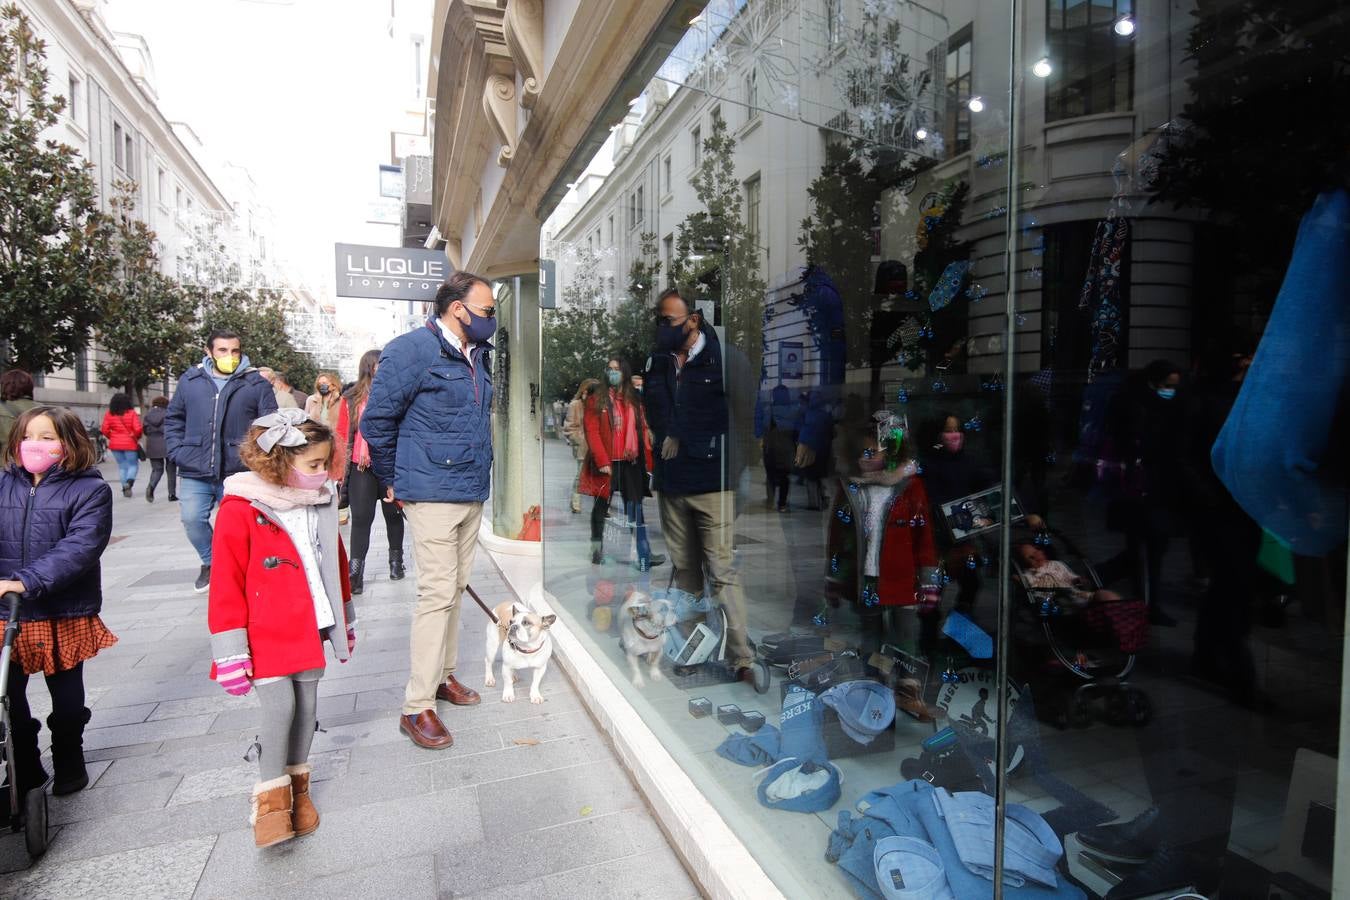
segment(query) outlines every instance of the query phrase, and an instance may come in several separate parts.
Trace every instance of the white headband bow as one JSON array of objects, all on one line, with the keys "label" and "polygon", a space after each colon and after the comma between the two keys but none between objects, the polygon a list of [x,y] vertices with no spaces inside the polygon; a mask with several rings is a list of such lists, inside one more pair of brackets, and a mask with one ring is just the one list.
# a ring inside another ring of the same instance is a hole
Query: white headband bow
[{"label": "white headband bow", "polygon": [[305,422],[308,417],[304,411],[296,408],[286,408],[255,420],[253,426],[268,429],[256,439],[257,446],[265,453],[270,453],[275,446],[296,447],[309,443],[303,432],[297,427]]}]

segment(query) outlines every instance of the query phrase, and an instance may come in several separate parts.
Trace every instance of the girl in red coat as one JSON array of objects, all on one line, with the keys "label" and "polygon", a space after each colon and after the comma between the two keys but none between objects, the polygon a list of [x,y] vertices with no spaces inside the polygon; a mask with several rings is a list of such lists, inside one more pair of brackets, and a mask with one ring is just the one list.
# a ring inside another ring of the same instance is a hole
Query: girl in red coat
[{"label": "girl in red coat", "polygon": [[643,499],[649,492],[648,477],[652,464],[652,451],[643,405],[633,389],[628,364],[616,358],[608,360],[604,382],[585,403],[584,430],[588,452],[579,481],[579,492],[595,498],[591,518],[592,563],[602,563],[603,530],[613,490],[617,489],[623,495],[628,523],[635,531],[638,569],[645,571],[664,562],[664,557],[651,555],[642,506]]},{"label": "girl in red coat", "polygon": [[228,477],[215,527],[208,618],[212,639],[212,676],[231,695],[243,695],[256,686],[264,715],[260,738],[260,781],[253,789],[253,819],[256,846],[263,847],[313,832],[320,822],[309,795],[309,752],[316,725],[317,686],[325,667],[324,642],[330,643],[338,661],[346,662],[355,646],[355,625],[345,553],[338,531],[336,491],[328,476],[335,447],[332,432],[297,409],[283,409],[255,421],[239,451],[250,471]]},{"label": "girl in red coat", "polygon": [[100,429],[108,440],[108,446],[117,463],[124,497],[131,498],[139,466],[139,441],[143,433],[143,424],[128,395],[119,392],[112,397]]}]

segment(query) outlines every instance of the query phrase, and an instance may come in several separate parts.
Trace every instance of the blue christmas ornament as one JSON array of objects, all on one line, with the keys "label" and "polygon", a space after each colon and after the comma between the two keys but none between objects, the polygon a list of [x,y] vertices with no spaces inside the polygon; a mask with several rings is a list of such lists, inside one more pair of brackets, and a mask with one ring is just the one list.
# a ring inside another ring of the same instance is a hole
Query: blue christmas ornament
[{"label": "blue christmas ornament", "polygon": [[973,572],[977,567],[978,564],[975,556],[972,554],[966,558],[966,567]]},{"label": "blue christmas ornament", "polygon": [[934,392],[941,393],[946,391],[947,386],[944,380],[939,379],[932,382],[932,388]]},{"label": "blue christmas ornament", "polygon": [[812,619],[813,624],[822,627],[827,626],[829,621],[826,615],[822,612],[815,615]]},{"label": "blue christmas ornament", "polygon": [[977,414],[965,423],[964,428],[968,431],[978,432],[982,430],[982,420],[978,414]]},{"label": "blue christmas ornament", "polygon": [[897,399],[900,404],[907,404],[910,400],[910,393],[908,389],[903,387],[898,390]]}]

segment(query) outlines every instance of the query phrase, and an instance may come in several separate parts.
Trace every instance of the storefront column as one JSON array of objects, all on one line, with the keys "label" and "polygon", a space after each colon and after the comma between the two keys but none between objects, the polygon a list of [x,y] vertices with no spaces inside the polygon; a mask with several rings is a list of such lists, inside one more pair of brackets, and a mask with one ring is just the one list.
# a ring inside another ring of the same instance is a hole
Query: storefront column
[{"label": "storefront column", "polygon": [[532,506],[542,505],[541,466],[541,433],[543,410],[540,395],[540,316],[538,306],[538,274],[528,274],[505,277],[499,296],[499,323],[498,354],[493,367],[507,366],[503,378],[498,369],[493,381],[504,394],[505,403],[498,399],[494,413],[493,522],[494,533],[501,537],[516,538],[521,529],[526,511]]}]

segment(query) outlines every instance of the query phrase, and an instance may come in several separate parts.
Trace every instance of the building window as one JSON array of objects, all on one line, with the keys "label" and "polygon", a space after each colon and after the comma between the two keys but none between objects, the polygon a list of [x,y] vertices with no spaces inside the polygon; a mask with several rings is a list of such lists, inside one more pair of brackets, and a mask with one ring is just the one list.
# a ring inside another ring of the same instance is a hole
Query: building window
[{"label": "building window", "polygon": [[640,224],[644,221],[645,201],[645,186],[639,186],[635,193],[635,224]]},{"label": "building window", "polygon": [[946,89],[946,105],[944,134],[946,155],[950,157],[969,151],[971,144],[971,111],[967,105],[972,95],[972,55],[971,30],[968,26],[960,32],[949,42],[945,69]]},{"label": "building window", "polygon": [[156,178],[156,198],[161,205],[166,205],[167,195],[166,174],[163,169],[157,169]]},{"label": "building window", "polygon": [[663,163],[664,185],[664,190],[666,194],[670,194],[673,190],[672,163],[672,159],[669,154],[664,157]]},{"label": "building window", "polygon": [[761,244],[761,180],[758,174],[745,182],[745,213],[746,235],[750,243],[757,245]]},{"label": "building window", "polygon": [[1134,68],[1133,38],[1115,33],[1114,24],[1133,10],[1132,0],[1094,0],[1090,4],[1078,0],[1048,0],[1048,47],[1053,69],[1046,86],[1046,122],[1088,115],[1131,110]]},{"label": "building window", "polygon": [[414,98],[421,99],[423,95],[423,82],[425,75],[423,68],[423,38],[419,36],[413,36],[412,41],[413,75],[414,93]]},{"label": "building window", "polygon": [[89,365],[88,352],[87,348],[81,348],[77,353],[75,358],[73,367],[74,371],[75,389],[78,391],[89,391],[89,378],[88,373]]},{"label": "building window", "polygon": [[180,209],[184,208],[184,199],[182,187],[175,187],[175,208]]},{"label": "building window", "polygon": [[840,41],[842,26],[841,0],[825,0],[825,27],[827,47],[832,48],[838,45]]},{"label": "building window", "polygon": [[745,101],[747,106],[747,114],[748,120],[752,120],[759,114],[758,99],[757,68],[752,66],[744,80]]},{"label": "building window", "polygon": [[607,228],[608,236],[608,244],[613,247],[615,243],[615,232],[614,215],[612,214],[608,216]]},{"label": "building window", "polygon": [[125,132],[120,124],[114,123],[113,127],[114,161],[115,166],[122,171],[126,170],[125,146],[124,144]]},{"label": "building window", "polygon": [[587,253],[594,253],[594,240],[592,236],[588,236],[587,241]]},{"label": "building window", "polygon": [[79,127],[83,128],[84,103],[82,79],[74,73],[69,73],[68,78],[68,98],[67,113],[71,121]]},{"label": "building window", "polygon": [[701,126],[695,126],[691,133],[691,143],[693,164],[696,168],[702,163],[702,141]]},{"label": "building window", "polygon": [[674,251],[674,235],[670,234],[665,237],[663,241],[663,269],[666,276],[665,287],[669,289],[672,285],[672,273],[671,273]]}]

